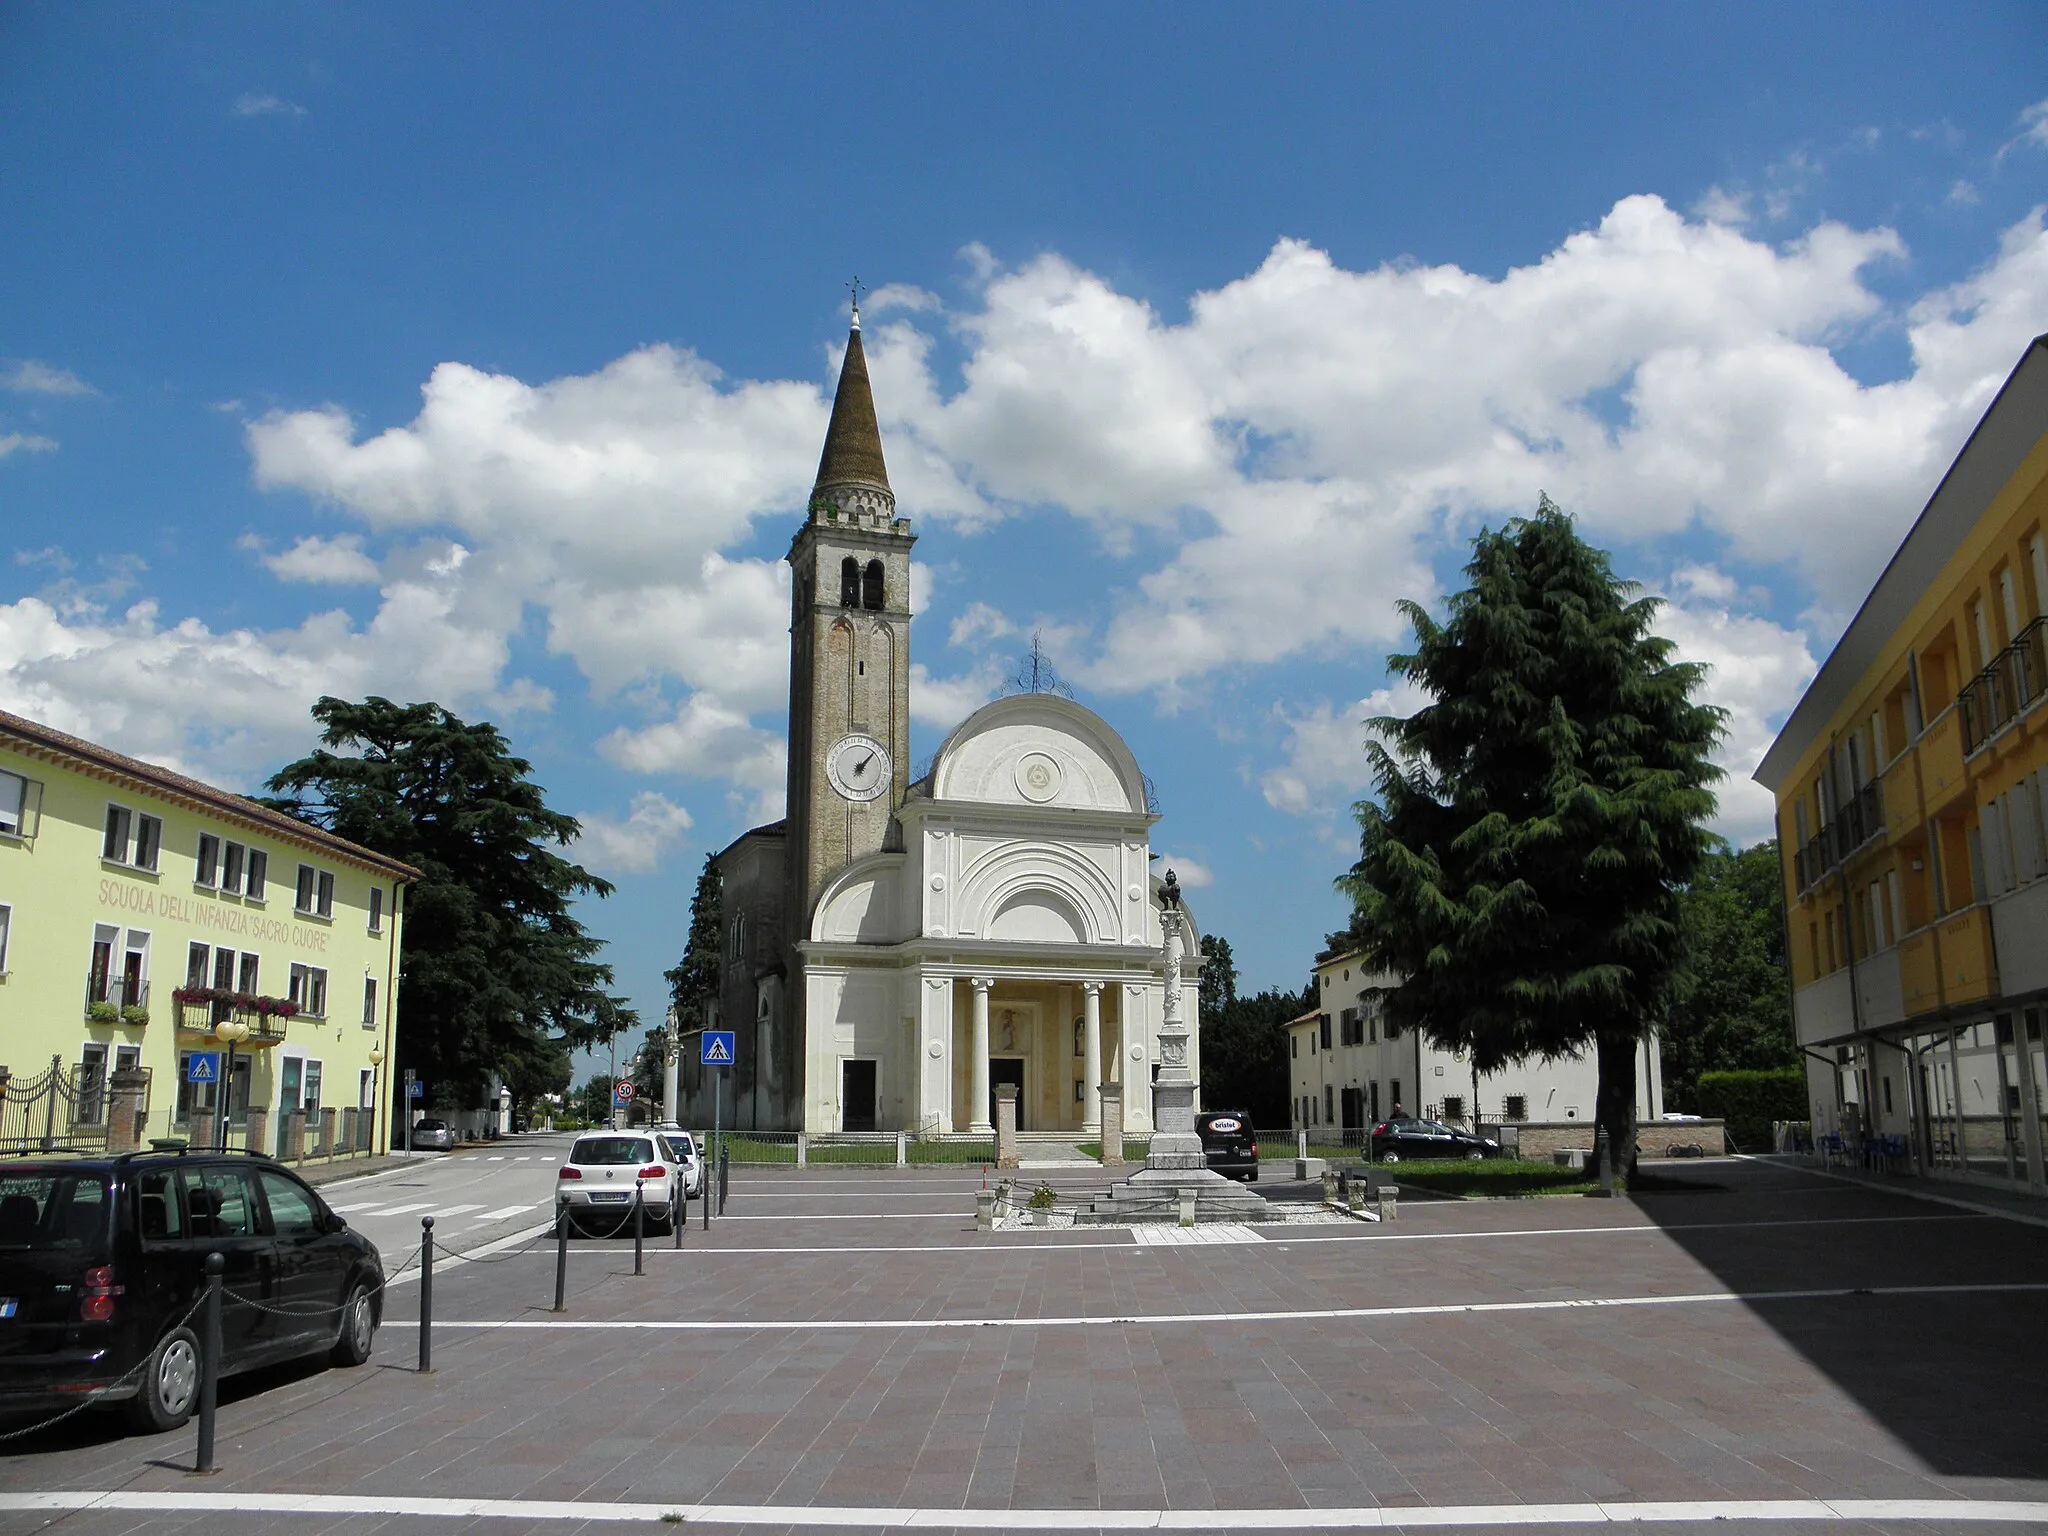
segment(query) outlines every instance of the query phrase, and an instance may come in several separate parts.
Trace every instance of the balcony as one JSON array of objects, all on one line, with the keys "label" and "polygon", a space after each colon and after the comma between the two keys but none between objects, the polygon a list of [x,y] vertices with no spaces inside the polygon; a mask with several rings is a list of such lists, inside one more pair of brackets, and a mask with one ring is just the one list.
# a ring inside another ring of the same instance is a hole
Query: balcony
[{"label": "balcony", "polygon": [[100,1023],[122,1022],[133,1025],[147,1022],[146,1015],[150,984],[145,980],[117,976],[91,971],[87,977],[83,1010],[85,1018]]},{"label": "balcony", "polygon": [[287,1020],[298,1010],[286,1000],[237,994],[221,994],[213,988],[180,988],[175,994],[179,1030],[195,1034],[211,1034],[219,1024],[232,1020],[248,1027],[247,1045],[275,1045],[285,1040]]},{"label": "balcony", "polygon": [[2048,689],[2048,619],[2038,619],[2026,627],[1963,691],[1957,700],[1962,721],[1964,756],[1974,756],[1996,735],[2036,703]]},{"label": "balcony", "polygon": [[1795,871],[1799,889],[1803,892],[1819,882],[1826,874],[1887,830],[1878,783],[1875,779],[1861,788],[1841,807],[1832,821],[1795,853]]},{"label": "balcony", "polygon": [[1979,904],[1949,915],[1907,936],[1898,948],[1903,1012],[1908,1017],[1997,996],[1999,984],[1993,952],[1991,912],[1985,905]]}]

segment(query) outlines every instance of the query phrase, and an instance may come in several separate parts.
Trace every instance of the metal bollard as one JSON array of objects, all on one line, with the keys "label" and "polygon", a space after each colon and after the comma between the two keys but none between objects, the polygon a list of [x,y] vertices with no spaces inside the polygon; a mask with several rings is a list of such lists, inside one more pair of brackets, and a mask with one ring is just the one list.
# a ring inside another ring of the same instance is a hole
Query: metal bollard
[{"label": "metal bollard", "polygon": [[990,1231],[994,1229],[995,1192],[984,1189],[975,1194],[976,1216],[976,1229],[982,1231]]},{"label": "metal bollard", "polygon": [[719,1176],[718,1215],[724,1216],[729,1186],[729,1171],[730,1165],[729,1148],[721,1144],[719,1155]]},{"label": "metal bollard", "polygon": [[673,1245],[676,1250],[682,1249],[685,1229],[687,1225],[687,1198],[686,1175],[679,1169],[675,1177],[670,1209],[670,1221]]},{"label": "metal bollard", "polygon": [[1614,1189],[1614,1181],[1609,1138],[1606,1127],[1596,1127],[1596,1155],[1598,1166],[1598,1178],[1600,1193],[1604,1196],[1612,1196]]},{"label": "metal bollard", "polygon": [[639,1275],[644,1274],[644,1197],[642,1181],[636,1176],[634,1191],[634,1274]]},{"label": "metal bollard", "polygon": [[217,1470],[214,1459],[219,1364],[222,1345],[221,1318],[224,1256],[214,1251],[205,1258],[206,1294],[201,1333],[200,1383],[195,1474],[212,1474]]},{"label": "metal bollard", "polygon": [[557,1260],[553,1311],[559,1313],[565,1311],[565,1301],[569,1227],[569,1215],[567,1202],[558,1202],[556,1230],[557,1244]]},{"label": "metal bollard", "polygon": [[428,1215],[421,1218],[422,1230],[418,1373],[431,1374],[431,1342],[434,1216]]},{"label": "metal bollard", "polygon": [[712,1155],[708,1147],[700,1150],[700,1189],[699,1194],[703,1230],[708,1233],[712,1218],[712,1188],[713,1180],[711,1163]]}]

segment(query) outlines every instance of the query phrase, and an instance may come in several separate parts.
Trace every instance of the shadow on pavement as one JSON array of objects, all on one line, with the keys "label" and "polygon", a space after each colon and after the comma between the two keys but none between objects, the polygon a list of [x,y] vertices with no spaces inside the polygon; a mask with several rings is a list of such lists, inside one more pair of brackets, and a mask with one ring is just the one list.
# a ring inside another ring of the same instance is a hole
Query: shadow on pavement
[{"label": "shadow on pavement", "polygon": [[[1883,1189],[1843,1183],[1790,1167],[1741,1162],[1648,1165],[1652,1187],[1632,1196],[1639,1209],[1729,1290],[1744,1294],[1813,1290],[1859,1291],[1851,1297],[1750,1299],[1749,1308],[1937,1474],[2048,1479],[2048,1411],[2036,1382],[2048,1354],[2048,1290],[1961,1290],[1884,1294],[1897,1289],[2048,1284],[2048,1229],[1965,1212]],[[1792,1404],[1759,1401],[1759,1417],[1783,1418]]]}]

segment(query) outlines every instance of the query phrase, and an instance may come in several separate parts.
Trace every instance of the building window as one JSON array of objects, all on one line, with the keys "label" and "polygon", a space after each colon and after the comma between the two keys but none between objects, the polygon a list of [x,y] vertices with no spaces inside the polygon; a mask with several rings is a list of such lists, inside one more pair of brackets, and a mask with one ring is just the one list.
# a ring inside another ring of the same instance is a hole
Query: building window
[{"label": "building window", "polygon": [[297,1005],[301,1012],[313,1017],[325,1017],[327,974],[325,969],[296,964],[291,965],[289,999]]},{"label": "building window", "polygon": [[4,976],[7,971],[8,943],[11,929],[11,906],[0,904],[0,976]]},{"label": "building window", "polygon": [[1392,1078],[1389,1085],[1389,1096],[1395,1113],[1403,1112],[1401,1088],[1401,1080],[1397,1078]]},{"label": "building window", "polygon": [[376,978],[366,978],[364,984],[363,1014],[362,1021],[364,1027],[374,1027],[376,1020],[376,1012],[378,984]]},{"label": "building window", "polygon": [[1332,1033],[1330,1015],[1324,1014],[1319,1016],[1319,1032],[1321,1049],[1326,1052],[1331,1049]]},{"label": "building window", "polygon": [[1290,1059],[1298,1059],[1298,1052],[1299,1038],[1298,1034],[1290,1037]]},{"label": "building window", "polygon": [[121,931],[114,925],[95,924],[88,980],[87,1004],[112,1002],[114,955]]},{"label": "building window", "polygon": [[1399,1040],[1401,1033],[1401,1029],[1399,1025],[1390,1020],[1385,1024],[1384,1035],[1385,1039],[1390,1042]]},{"label": "building window", "polygon": [[210,961],[210,949],[207,944],[194,942],[188,946],[188,965],[186,983],[188,987],[201,988],[208,986],[208,969]]},{"label": "building window", "polygon": [[228,894],[240,894],[245,876],[247,850],[243,845],[230,841],[223,844],[219,885],[222,892]]},{"label": "building window", "polygon": [[125,807],[109,804],[106,809],[103,843],[103,858],[114,862],[127,863],[133,813]]},{"label": "building window", "polygon": [[260,960],[257,954],[250,952],[240,954],[237,985],[237,992],[247,996],[254,996],[259,994],[259,982]]},{"label": "building window", "polygon": [[1457,1120],[1463,1118],[1464,1109],[1462,1095],[1445,1095],[1442,1101],[1442,1115],[1445,1120]]},{"label": "building window", "polygon": [[13,773],[0,772],[0,834],[17,837],[33,836],[30,807],[40,801],[40,784]]},{"label": "building window", "polygon": [[1323,1091],[1322,1118],[1323,1123],[1329,1123],[1335,1119],[1334,1102],[1334,1088],[1330,1085],[1325,1085]]},{"label": "building window", "polygon": [[319,1114],[322,1082],[322,1062],[316,1059],[309,1059],[305,1062],[303,1078],[303,1108],[309,1119]]},{"label": "building window", "polygon": [[298,869],[296,897],[296,909],[300,914],[331,917],[334,886],[334,877],[332,873],[301,864]]},{"label": "building window", "polygon": [[383,890],[381,886],[373,884],[369,889],[368,902],[368,931],[374,934],[382,932]]},{"label": "building window", "polygon": [[362,1111],[373,1111],[375,1106],[375,1070],[371,1068],[359,1069],[359,1088],[357,1108]]},{"label": "building window", "polygon": [[218,884],[220,852],[220,840],[216,835],[202,833],[198,838],[194,882],[201,887],[214,887]]},{"label": "building window", "polygon": [[840,603],[843,608],[859,607],[861,582],[859,564],[855,558],[848,556],[841,563],[841,592]]},{"label": "building window", "polygon": [[267,891],[267,854],[262,850],[251,848],[247,854],[245,897],[248,901],[259,902],[264,901]]},{"label": "building window", "polygon": [[73,1111],[78,1124],[102,1125],[104,1120],[108,1046],[98,1042],[87,1042],[83,1047],[80,1066],[78,1070]]},{"label": "building window", "polygon": [[882,562],[877,559],[869,562],[866,568],[862,586],[862,607],[871,610],[882,610],[885,606],[885,574]]},{"label": "building window", "polygon": [[1503,1118],[1510,1121],[1521,1121],[1526,1119],[1526,1096],[1517,1094],[1504,1097]]}]

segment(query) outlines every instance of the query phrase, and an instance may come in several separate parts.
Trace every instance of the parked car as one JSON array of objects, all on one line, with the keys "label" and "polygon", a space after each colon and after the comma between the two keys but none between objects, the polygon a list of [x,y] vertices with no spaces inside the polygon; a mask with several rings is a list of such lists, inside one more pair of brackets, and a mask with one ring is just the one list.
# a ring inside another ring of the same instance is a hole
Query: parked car
[{"label": "parked car", "polygon": [[298,1356],[325,1353],[338,1365],[357,1366],[369,1359],[382,1308],[383,1268],[376,1245],[352,1229],[303,1180],[264,1156],[244,1153],[156,1152],[101,1158],[42,1157],[0,1162],[0,1414],[17,1416],[75,1407],[88,1392],[100,1403],[118,1403],[136,1428],[159,1433],[183,1425],[198,1402],[201,1317],[192,1310],[204,1295],[206,1255],[218,1251],[225,1259],[221,1373],[227,1375]]},{"label": "parked car", "polygon": [[701,1157],[695,1135],[672,1123],[665,1123],[654,1128],[655,1132],[664,1140],[683,1172],[685,1200],[697,1198],[702,1195],[704,1171]]},{"label": "parked car", "polygon": [[665,1138],[653,1132],[595,1132],[578,1137],[557,1177],[557,1205],[568,1209],[572,1229],[597,1236],[631,1235],[636,1183],[643,1206],[643,1231],[668,1233],[681,1207],[675,1196],[682,1187],[682,1170]]},{"label": "parked car", "polygon": [[1201,1113],[1196,1117],[1196,1129],[1201,1139],[1208,1169],[1225,1176],[1255,1183],[1258,1178],[1258,1148],[1255,1129],[1248,1114],[1240,1110]]},{"label": "parked car", "polygon": [[1374,1125],[1371,1135],[1371,1154],[1375,1160],[1392,1163],[1405,1159],[1422,1160],[1458,1159],[1477,1160],[1501,1156],[1502,1152],[1499,1142],[1436,1122],[1399,1115]]},{"label": "parked car", "polygon": [[454,1151],[459,1139],[454,1129],[442,1120],[434,1118],[423,1118],[413,1123],[411,1133],[411,1146],[413,1150]]}]

